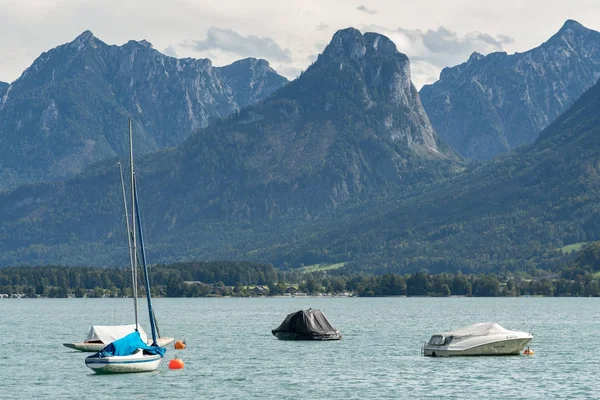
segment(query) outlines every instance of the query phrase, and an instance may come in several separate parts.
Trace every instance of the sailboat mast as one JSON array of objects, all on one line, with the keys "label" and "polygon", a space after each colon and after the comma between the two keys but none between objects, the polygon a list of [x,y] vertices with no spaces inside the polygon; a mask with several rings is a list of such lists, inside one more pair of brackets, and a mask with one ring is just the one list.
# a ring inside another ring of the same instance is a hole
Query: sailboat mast
[{"label": "sailboat mast", "polygon": [[[124,181],[122,166],[119,161],[120,176],[121,180],[125,214],[126,220],[126,226],[128,242],[130,265],[132,276],[132,283],[135,287],[135,265],[133,261],[132,244],[131,229],[129,219],[128,211]],[[135,324],[136,322],[136,329],[138,324],[137,317],[137,312],[136,317]]]},{"label": "sailboat mast", "polygon": [[138,295],[137,290],[137,252],[136,229],[135,230],[136,222],[136,209],[134,188],[135,184],[134,172],[133,155],[132,128],[131,119],[129,119],[129,134],[130,156],[131,189],[132,203],[132,268],[133,287],[134,309],[135,314],[136,332],[138,329],[138,308],[137,299]]},{"label": "sailboat mast", "polygon": [[142,264],[143,271],[144,275],[144,280],[148,307],[149,317],[153,341],[153,346],[157,346],[157,333],[154,315],[151,298],[150,289],[149,279],[146,260],[145,249],[143,238],[143,233],[141,224],[141,220],[139,212],[139,208],[137,192],[137,187],[134,182],[134,193],[137,227],[139,232],[140,246],[140,253]]}]

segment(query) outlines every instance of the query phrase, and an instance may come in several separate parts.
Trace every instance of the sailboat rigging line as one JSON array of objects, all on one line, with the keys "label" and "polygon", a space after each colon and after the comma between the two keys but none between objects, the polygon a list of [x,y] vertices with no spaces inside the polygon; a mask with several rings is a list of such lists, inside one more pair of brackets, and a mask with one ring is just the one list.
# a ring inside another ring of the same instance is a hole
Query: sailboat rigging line
[{"label": "sailboat rigging line", "polygon": [[158,338],[161,338],[160,330],[159,327],[158,322],[155,315],[154,311],[153,309],[153,313],[156,329]]},{"label": "sailboat rigging line", "polygon": [[140,252],[145,280],[145,286],[148,305],[149,317],[153,341],[153,346],[157,346],[157,335],[156,328],[152,306],[148,273],[146,259],[141,222],[139,212],[139,210],[136,181],[134,176],[134,183],[133,188],[136,213],[136,219],[140,242]]},{"label": "sailboat rigging line", "polygon": [[[133,259],[132,242],[131,229],[129,220],[125,189],[122,167],[120,161],[118,164],[119,166],[121,182],[125,214],[127,234],[128,242],[130,263],[132,278],[132,287],[137,287],[134,261]],[[137,299],[136,302],[136,308],[135,317],[136,331],[138,326],[137,313]],[[133,294],[135,297],[136,291],[134,288]]]},{"label": "sailboat rigging line", "polygon": [[129,119],[129,133],[130,155],[131,192],[132,214],[131,218],[132,218],[131,230],[132,234],[132,252],[131,250],[132,257],[133,279],[133,291],[134,305],[136,332],[138,329],[138,308],[137,299],[138,295],[137,290],[137,247],[135,223],[136,214],[135,205],[134,182],[135,180],[134,175],[133,152],[132,127],[131,119]]}]

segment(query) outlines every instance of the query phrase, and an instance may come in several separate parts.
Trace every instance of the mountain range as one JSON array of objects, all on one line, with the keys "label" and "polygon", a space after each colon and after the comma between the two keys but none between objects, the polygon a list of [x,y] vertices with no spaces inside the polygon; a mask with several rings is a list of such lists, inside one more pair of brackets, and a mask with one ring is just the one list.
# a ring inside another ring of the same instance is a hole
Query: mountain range
[{"label": "mountain range", "polygon": [[275,242],[266,253],[270,259],[285,260],[292,265],[311,260],[315,248],[320,251],[321,261],[336,262],[348,261],[346,269],[381,273],[416,271],[425,268],[432,272],[462,271],[467,272],[483,272],[502,268],[511,270],[532,271],[538,268],[554,268],[564,256],[560,249],[565,245],[599,240],[600,233],[600,82],[583,94],[564,114],[541,133],[535,142],[482,165],[472,167],[445,180],[438,180],[420,192],[374,204],[337,220],[336,224],[312,228],[312,235],[294,243]]},{"label": "mountain range", "polygon": [[[155,259],[164,260],[198,255],[238,257],[242,248],[252,252],[258,241],[268,240],[301,224],[328,219],[350,205],[389,194],[450,173],[460,163],[455,154],[438,140],[419,101],[418,93],[411,81],[409,61],[386,36],[372,33],[361,34],[356,28],[338,31],[314,64],[297,79],[274,93],[266,100],[219,121],[193,135],[178,147],[149,155],[138,162],[138,174],[149,242],[157,245],[148,248]],[[5,232],[13,232],[0,240],[4,262],[46,262],[98,264],[114,260],[116,245],[123,243],[122,202],[116,163],[102,163],[69,181],[19,189],[0,198]],[[137,126],[133,135],[136,142],[145,139]],[[121,118],[121,125],[126,126],[126,118]]]},{"label": "mountain range", "polygon": [[2,97],[6,90],[8,86],[8,83],[0,81],[0,97]]},{"label": "mountain range", "polygon": [[141,137],[137,144],[137,152],[144,154],[182,143],[191,133],[208,125],[211,121],[237,112],[251,103],[259,101],[287,83],[287,79],[277,74],[265,60],[245,59],[225,67],[214,68],[208,59],[178,59],[166,56],[153,49],[147,41],[130,41],[122,46],[107,45],[87,30],[71,42],[57,47],[40,55],[21,77],[6,88],[0,102],[0,135],[3,145],[0,151],[0,190],[13,188],[22,183],[68,178],[101,160],[125,154],[127,146],[121,127],[114,122],[130,116]]},{"label": "mountain range", "polygon": [[421,99],[435,130],[452,148],[465,157],[476,160],[486,160],[522,145],[532,143],[540,132],[563,112],[600,78],[600,33],[586,28],[576,21],[568,20],[557,33],[540,46],[526,52],[508,55],[502,51],[485,56],[474,52],[468,61],[457,66],[443,69],[437,82],[423,87],[420,91]]},{"label": "mountain range", "polygon": [[[182,144],[139,157],[136,162],[147,248],[151,262],[197,259],[238,259],[268,261],[280,266],[296,266],[319,263],[346,263],[346,270],[365,272],[451,271],[478,272],[504,268],[526,270],[552,267],[563,261],[562,246],[600,239],[600,141],[600,84],[593,85],[529,143],[484,163],[466,163],[437,135],[410,79],[410,62],[386,36],[349,29],[338,31],[318,59],[300,77],[270,94],[265,99],[215,121],[188,137]],[[96,163],[70,179],[25,186],[0,194],[0,265],[40,264],[127,265],[127,256],[119,172],[115,158]],[[588,70],[575,68],[555,80],[555,87],[575,85]],[[544,44],[572,37],[585,28],[569,20],[560,32]],[[126,114],[112,119],[116,132],[126,141]],[[544,53],[548,72],[565,53],[558,50]],[[548,85],[528,86],[531,98],[541,98]],[[136,143],[147,141],[144,130],[136,123],[133,136]],[[249,82],[239,70],[231,74],[229,84],[237,79]],[[494,91],[506,90],[505,81],[497,80]],[[497,57],[501,66],[505,56],[492,54],[482,59]],[[518,91],[506,91],[519,100]],[[139,143],[135,154],[144,153]],[[521,103],[510,96],[514,107]],[[479,96],[471,101],[486,103]]]}]

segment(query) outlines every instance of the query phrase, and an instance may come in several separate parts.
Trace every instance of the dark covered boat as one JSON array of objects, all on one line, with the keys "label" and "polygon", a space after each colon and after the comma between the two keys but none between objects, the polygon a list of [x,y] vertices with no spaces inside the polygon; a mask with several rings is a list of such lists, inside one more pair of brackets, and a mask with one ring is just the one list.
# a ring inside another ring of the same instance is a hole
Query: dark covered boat
[{"label": "dark covered boat", "polygon": [[323,313],[319,310],[308,309],[295,312],[288,315],[278,328],[271,331],[273,335],[282,340],[338,340],[342,338],[341,334],[331,325]]}]

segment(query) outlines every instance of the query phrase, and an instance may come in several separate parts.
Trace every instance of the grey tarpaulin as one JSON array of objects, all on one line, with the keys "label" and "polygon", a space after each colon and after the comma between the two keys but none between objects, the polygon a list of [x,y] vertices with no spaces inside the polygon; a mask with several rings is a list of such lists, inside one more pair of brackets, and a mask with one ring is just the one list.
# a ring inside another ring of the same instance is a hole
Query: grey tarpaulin
[{"label": "grey tarpaulin", "polygon": [[338,340],[342,337],[339,332],[331,325],[323,313],[319,310],[308,309],[295,312],[288,315],[278,328],[272,330],[272,334],[279,339],[286,340]]}]

